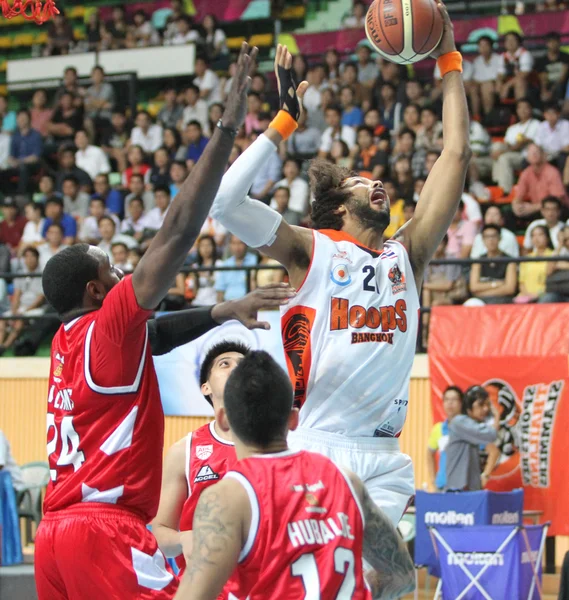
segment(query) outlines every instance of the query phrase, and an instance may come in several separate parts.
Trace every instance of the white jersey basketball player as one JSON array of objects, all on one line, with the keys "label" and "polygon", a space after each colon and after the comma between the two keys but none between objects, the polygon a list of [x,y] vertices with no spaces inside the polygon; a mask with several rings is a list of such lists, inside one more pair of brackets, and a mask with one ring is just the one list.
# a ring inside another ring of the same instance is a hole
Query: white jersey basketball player
[{"label": "white jersey basketball player", "polygon": [[[292,446],[318,451],[347,466],[364,480],[371,496],[396,524],[414,492],[413,470],[410,458],[400,452],[398,440],[407,412],[409,380],[414,357],[418,323],[419,297],[423,272],[447,229],[458,207],[470,158],[467,105],[451,23],[443,6],[439,5],[445,20],[445,31],[436,55],[448,54],[457,69],[443,75],[443,115],[444,149],[424,185],[413,219],[397,233],[397,241],[382,239],[390,217],[390,202],[381,182],[360,177],[325,161],[314,161],[309,172],[314,199],[312,207],[313,230],[289,226],[278,213],[246,195],[254,177],[286,133],[278,120],[237,160],[225,176],[211,214],[241,239],[284,264],[298,293],[282,313],[283,343],[300,413],[300,426],[290,441]],[[289,69],[292,59],[286,48],[279,47],[276,62],[282,107],[281,122],[298,113]],[[297,91],[301,98],[307,86],[302,82]]]}]

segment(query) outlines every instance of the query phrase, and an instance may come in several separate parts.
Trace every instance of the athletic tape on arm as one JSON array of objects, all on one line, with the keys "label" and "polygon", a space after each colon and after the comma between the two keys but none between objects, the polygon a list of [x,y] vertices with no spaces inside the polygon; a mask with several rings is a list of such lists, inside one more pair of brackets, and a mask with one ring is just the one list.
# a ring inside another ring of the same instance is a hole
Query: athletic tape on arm
[{"label": "athletic tape on arm", "polygon": [[211,217],[220,223],[250,247],[257,248],[265,245],[269,246],[276,240],[276,233],[282,220],[282,216],[261,202],[250,198],[247,194],[257,174],[265,165],[272,153],[276,152],[276,146],[266,136],[261,135],[234,163],[224,176],[210,213]]}]

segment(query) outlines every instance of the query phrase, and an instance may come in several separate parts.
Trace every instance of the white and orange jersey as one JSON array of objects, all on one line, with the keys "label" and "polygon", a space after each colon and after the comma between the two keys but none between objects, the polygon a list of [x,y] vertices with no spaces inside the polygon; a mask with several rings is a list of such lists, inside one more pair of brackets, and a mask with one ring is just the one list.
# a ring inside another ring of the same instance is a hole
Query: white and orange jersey
[{"label": "white and orange jersey", "polygon": [[287,364],[295,391],[295,403],[300,409],[300,426],[355,437],[398,437],[406,419],[410,376],[415,352],[419,318],[419,299],[408,254],[403,245],[393,240],[386,241],[381,251],[369,249],[344,232],[329,230],[313,231],[313,254],[307,274],[296,296],[281,310],[283,342]]}]

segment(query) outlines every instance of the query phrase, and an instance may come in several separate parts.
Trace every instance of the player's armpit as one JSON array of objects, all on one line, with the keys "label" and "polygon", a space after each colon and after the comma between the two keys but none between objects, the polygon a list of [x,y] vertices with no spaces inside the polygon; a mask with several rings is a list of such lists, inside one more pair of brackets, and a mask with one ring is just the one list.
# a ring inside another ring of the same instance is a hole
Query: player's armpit
[{"label": "player's armpit", "polygon": [[216,600],[237,564],[239,556],[245,540],[247,523],[250,518],[249,500],[243,487],[237,481],[226,479],[205,490],[201,495],[194,515],[193,528],[193,548],[187,568],[175,598],[179,600]]}]

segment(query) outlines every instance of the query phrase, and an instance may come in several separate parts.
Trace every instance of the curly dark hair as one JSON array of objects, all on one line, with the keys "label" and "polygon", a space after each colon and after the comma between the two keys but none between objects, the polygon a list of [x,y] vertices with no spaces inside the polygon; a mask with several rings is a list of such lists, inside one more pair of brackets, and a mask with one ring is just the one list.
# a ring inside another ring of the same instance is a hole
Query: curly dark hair
[{"label": "curly dark hair", "polygon": [[342,216],[335,213],[339,206],[348,202],[350,198],[350,192],[341,188],[342,181],[354,174],[348,169],[322,159],[316,159],[311,162],[309,173],[310,184],[314,199],[311,210],[311,221],[314,229],[326,229],[341,230],[343,223]]}]

